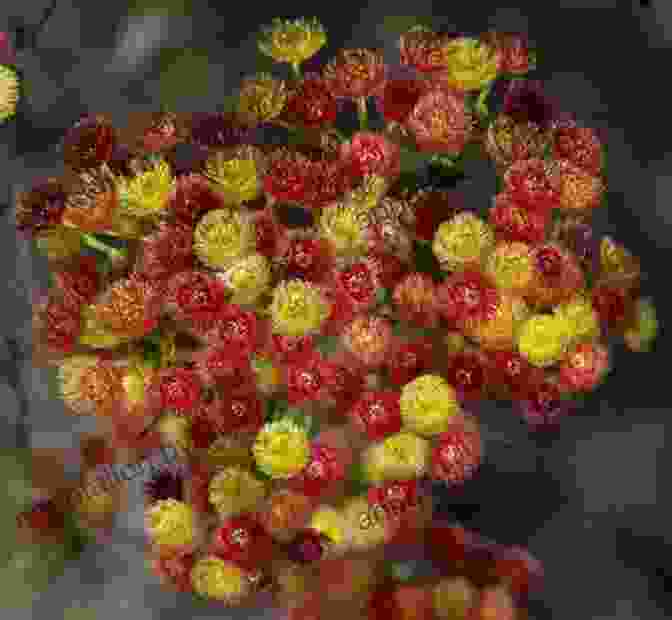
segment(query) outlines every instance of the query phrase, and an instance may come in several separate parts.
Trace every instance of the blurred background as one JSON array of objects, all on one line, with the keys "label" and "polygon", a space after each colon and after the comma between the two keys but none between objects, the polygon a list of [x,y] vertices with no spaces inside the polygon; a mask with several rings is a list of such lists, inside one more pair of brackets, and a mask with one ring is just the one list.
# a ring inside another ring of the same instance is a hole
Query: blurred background
[{"label": "blurred background", "polygon": [[[448,3],[414,0],[410,16],[409,3],[392,0],[329,3],[231,4],[203,0],[86,2],[82,0],[59,0],[34,45],[17,54],[26,90],[16,119],[0,127],[0,273],[2,308],[0,355],[0,447],[76,447],[73,434],[92,429],[88,421],[71,418],[50,396],[45,375],[25,360],[33,289],[48,284],[45,266],[15,235],[11,210],[14,193],[38,177],[59,173],[59,142],[65,129],[83,113],[105,111],[122,120],[130,110],[214,110],[246,74],[269,68],[256,52],[256,32],[274,17],[317,16],[328,29],[329,44],[319,55],[327,60],[340,47],[383,47],[393,61],[397,36],[415,22],[474,33],[493,28],[526,32],[539,48],[540,79],[581,122],[605,130],[609,169],[609,209],[598,214],[599,226],[639,256],[649,276],[643,291],[654,298],[663,328],[653,353],[645,354],[616,352],[615,369],[604,387],[590,397],[583,412],[567,421],[559,438],[545,442],[530,435],[511,411],[493,406],[482,411],[488,435],[486,464],[459,497],[443,497],[440,508],[502,543],[526,545],[546,566],[546,586],[542,597],[532,605],[532,619],[660,619],[672,617],[672,537],[664,471],[672,471],[672,456],[664,449],[670,414],[666,320],[670,316],[669,277],[672,254],[672,162],[669,105],[664,94],[672,55],[672,3],[667,1],[589,0]],[[121,611],[138,620],[216,617],[222,613],[164,590],[146,570],[143,551],[141,478],[132,483],[131,511],[120,516],[112,541],[94,546],[38,599],[31,610],[2,612],[2,618],[113,618]],[[24,0],[0,5],[0,30],[13,31],[39,23],[50,0]],[[491,186],[478,182],[469,186],[468,200],[487,200]]]}]

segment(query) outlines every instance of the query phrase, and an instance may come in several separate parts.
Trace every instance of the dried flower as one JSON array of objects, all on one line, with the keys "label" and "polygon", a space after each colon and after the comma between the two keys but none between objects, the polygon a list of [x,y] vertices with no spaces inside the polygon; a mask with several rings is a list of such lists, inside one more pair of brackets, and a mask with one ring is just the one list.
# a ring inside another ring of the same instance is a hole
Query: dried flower
[{"label": "dried flower", "polygon": [[209,482],[209,500],[222,518],[232,517],[245,512],[251,511],[266,495],[265,484],[251,473],[237,466],[231,466],[218,471]]},{"label": "dried flower", "polygon": [[241,120],[248,125],[255,125],[273,120],[280,115],[286,105],[287,97],[287,91],[285,82],[274,78],[271,74],[261,73],[244,79],[240,89],[237,112]]},{"label": "dried flower", "polygon": [[254,249],[255,235],[254,225],[244,214],[228,209],[217,209],[206,213],[199,221],[194,232],[194,253],[208,268],[219,269],[228,267]]},{"label": "dried flower", "polygon": [[181,502],[184,496],[184,485],[185,481],[183,475],[174,468],[170,468],[164,467],[155,472],[149,481],[145,483],[144,492],[150,503],[154,503],[163,500],[170,499]]},{"label": "dried flower", "polygon": [[327,42],[326,30],[316,18],[308,19],[303,18],[291,20],[275,18],[271,25],[263,28],[258,43],[258,47],[261,52],[277,62],[283,62],[297,66],[315,55]]},{"label": "dried flower", "polygon": [[341,49],[336,56],[325,68],[323,74],[333,95],[339,97],[354,99],[365,98],[382,94],[386,79],[386,67],[383,56],[380,52],[368,49]]},{"label": "dried flower", "polygon": [[188,504],[172,499],[164,499],[151,504],[146,511],[146,527],[152,542],[162,547],[180,548],[190,546],[195,540],[195,526],[192,508]]},{"label": "dried flower", "polygon": [[291,280],[280,282],[273,292],[273,297],[270,309],[273,332],[285,336],[296,337],[303,336],[319,329],[320,325],[329,317],[330,305],[318,288],[300,280]]},{"label": "dried flower", "polygon": [[229,605],[236,605],[251,593],[251,583],[246,572],[233,563],[219,558],[214,555],[207,555],[197,560],[191,571],[191,582],[195,592],[202,597],[213,599]]},{"label": "dried flower", "polygon": [[310,443],[306,430],[288,419],[283,419],[266,424],[258,434],[252,449],[257,466],[268,475],[274,478],[288,478],[300,472],[308,463],[310,456]]},{"label": "dried flower", "polygon": [[362,462],[367,479],[374,484],[379,484],[387,481],[402,480],[419,477],[426,473],[429,464],[431,445],[429,441],[411,432],[401,432],[387,437],[381,441],[370,445],[364,453]]},{"label": "dried flower", "polygon": [[0,123],[6,121],[15,114],[19,98],[19,81],[18,76],[12,68],[4,65],[0,65]]}]

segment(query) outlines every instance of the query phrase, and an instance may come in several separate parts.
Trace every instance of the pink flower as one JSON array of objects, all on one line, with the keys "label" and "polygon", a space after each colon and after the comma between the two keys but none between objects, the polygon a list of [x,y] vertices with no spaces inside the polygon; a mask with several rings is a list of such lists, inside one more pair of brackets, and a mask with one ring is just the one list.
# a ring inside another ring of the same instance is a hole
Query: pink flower
[{"label": "pink flower", "polygon": [[367,175],[376,175],[391,179],[398,178],[400,171],[400,147],[387,139],[382,135],[374,132],[356,132],[349,141],[341,145],[341,158],[349,168],[353,177],[363,177]]}]

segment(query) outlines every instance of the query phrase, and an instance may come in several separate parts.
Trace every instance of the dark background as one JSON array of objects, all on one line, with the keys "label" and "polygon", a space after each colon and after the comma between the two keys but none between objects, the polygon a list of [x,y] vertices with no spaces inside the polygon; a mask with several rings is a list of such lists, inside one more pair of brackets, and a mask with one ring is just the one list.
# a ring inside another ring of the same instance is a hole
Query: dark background
[{"label": "dark background", "polygon": [[[320,55],[327,58],[343,46],[382,46],[393,60],[396,35],[410,24],[409,13],[438,26],[476,33],[492,27],[526,32],[539,45],[540,79],[582,123],[605,130],[609,169],[609,208],[598,216],[599,226],[640,256],[649,276],[644,293],[654,297],[663,327],[656,349],[651,354],[616,353],[615,368],[605,387],[591,397],[584,411],[567,421],[560,437],[551,442],[532,438],[509,410],[487,406],[482,414],[488,437],[486,463],[479,477],[448,504],[456,516],[500,542],[526,545],[545,563],[547,579],[543,600],[534,602],[531,617],[583,620],[644,618],[654,620],[672,617],[670,509],[663,485],[672,461],[664,449],[670,409],[666,323],[672,238],[672,164],[667,84],[672,53],[672,4],[653,0],[647,8],[628,0],[583,0],[504,3],[498,2],[398,2],[224,3],[195,0],[188,4],[157,0],[151,6],[172,5],[170,12],[127,6],[126,2],[61,1],[38,38],[37,46],[18,55],[27,90],[18,117],[0,128],[0,203],[11,204],[15,191],[41,176],[59,172],[59,143],[63,130],[83,112],[108,111],[121,120],[129,110],[158,109],[161,102],[177,110],[214,110],[244,75],[258,69],[255,38],[258,27],[275,17],[318,16],[329,31],[329,45]],[[72,433],[90,428],[90,421],[69,418],[47,392],[45,375],[20,358],[26,349],[31,290],[46,283],[45,265],[15,238],[10,211],[5,208],[0,225],[0,279],[1,285],[0,328],[6,339],[0,347],[5,382],[0,384],[0,445],[5,449],[27,441],[33,446],[73,447]],[[2,617],[47,618],[78,605],[110,619],[121,611],[136,619],[216,617],[218,610],[194,608],[189,600],[166,591],[145,571],[139,481],[135,481],[136,509],[122,516],[112,542],[92,548],[31,609]],[[1,3],[0,31],[38,23],[48,0]],[[487,200],[493,184],[479,179],[465,189],[471,200]],[[25,415],[27,437],[16,423]]]}]

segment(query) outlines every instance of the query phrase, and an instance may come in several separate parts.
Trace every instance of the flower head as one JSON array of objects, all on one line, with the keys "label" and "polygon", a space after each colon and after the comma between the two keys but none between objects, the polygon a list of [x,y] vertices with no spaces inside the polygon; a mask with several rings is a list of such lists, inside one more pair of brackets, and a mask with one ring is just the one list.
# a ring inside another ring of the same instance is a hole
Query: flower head
[{"label": "flower head", "polygon": [[396,285],[393,292],[393,301],[396,309],[399,313],[401,320],[423,327],[433,328],[439,325],[439,310],[436,286],[431,277],[424,273],[414,272],[404,276]]},{"label": "flower head", "polygon": [[530,314],[530,310],[524,299],[520,296],[508,293],[502,293],[493,307],[492,312],[488,312],[486,318],[471,323],[466,326],[468,335],[475,340],[484,348],[490,350],[512,349],[516,341],[516,336],[521,325]]},{"label": "flower head", "polygon": [[214,555],[208,555],[197,560],[191,571],[191,583],[194,590],[197,594],[205,598],[217,600],[229,605],[236,605],[251,592],[251,582],[246,572],[233,563],[222,559]]},{"label": "flower head", "polygon": [[365,434],[370,441],[378,441],[386,436],[400,432],[402,424],[399,401],[399,394],[391,390],[381,390],[377,391],[367,391],[362,394],[348,414],[357,428]]},{"label": "flower head", "polygon": [[520,242],[501,242],[496,245],[491,254],[487,258],[484,271],[500,289],[519,293],[523,293],[532,281],[534,268],[530,245]]},{"label": "flower head", "polygon": [[485,140],[485,147],[488,154],[495,162],[502,172],[515,161],[533,158],[542,158],[548,145],[552,142],[550,132],[543,132],[540,127],[530,122],[517,122],[513,119],[503,114],[499,114],[494,121],[488,128]]},{"label": "flower head", "polygon": [[374,132],[356,132],[349,141],[341,144],[341,157],[346,163],[354,177],[363,177],[374,174],[390,180],[396,178],[400,171],[400,149],[398,145],[390,141],[383,136]]},{"label": "flower head", "polygon": [[263,482],[249,471],[237,466],[229,466],[217,472],[209,482],[209,500],[221,517],[226,518],[250,511],[266,496],[266,488]]},{"label": "flower head", "polygon": [[238,304],[253,304],[270,288],[271,280],[271,268],[268,259],[260,254],[253,254],[240,259],[225,271],[222,278],[228,289],[233,293],[229,303]]},{"label": "flower head", "polygon": [[386,67],[383,56],[380,52],[368,49],[341,49],[336,56],[325,68],[323,74],[334,96],[353,99],[364,98],[381,94],[386,80]]},{"label": "flower head", "polygon": [[280,115],[285,107],[287,100],[287,89],[284,81],[275,79],[271,74],[261,73],[244,79],[240,89],[237,112],[241,120],[248,125],[255,125],[272,120]]},{"label": "flower head", "polygon": [[188,322],[200,329],[211,328],[219,317],[226,301],[226,291],[223,283],[217,278],[207,273],[193,270],[186,270],[178,273],[169,280],[167,299],[170,303],[173,316],[179,321]]},{"label": "flower head", "polygon": [[499,61],[498,72],[510,75],[524,75],[535,66],[530,54],[529,43],[526,37],[520,34],[505,32],[500,32],[492,30],[484,34],[482,38],[488,44],[495,49]]},{"label": "flower head", "polygon": [[198,259],[210,268],[219,269],[229,267],[252,250],[256,241],[254,226],[246,216],[237,211],[229,209],[217,209],[206,213],[199,221],[194,232],[194,252]]},{"label": "flower head", "polygon": [[338,203],[323,208],[318,225],[321,237],[328,241],[337,255],[354,256],[363,254],[367,247],[367,239],[366,235],[367,223],[361,209],[355,206]]},{"label": "flower head", "polygon": [[609,350],[604,346],[593,343],[579,343],[569,350],[566,356],[561,362],[559,372],[559,379],[560,387],[572,391],[588,391],[594,389],[608,372],[610,363]]},{"label": "flower head", "polygon": [[190,505],[174,499],[164,499],[153,503],[146,509],[146,525],[148,533],[152,541],[161,547],[182,547],[189,546],[194,542],[195,530],[194,515]]},{"label": "flower head", "polygon": [[387,481],[402,480],[419,477],[426,473],[429,464],[431,445],[429,441],[411,432],[402,432],[388,436],[384,439],[369,446],[363,455],[363,466],[368,480],[376,485]]},{"label": "flower head", "polygon": [[400,399],[400,407],[401,415],[405,428],[424,436],[432,436],[446,431],[449,427],[452,419],[460,410],[455,389],[442,377],[437,375],[422,375],[403,387]]},{"label": "flower head", "polygon": [[291,89],[285,113],[290,121],[294,121],[309,127],[318,127],[328,123],[332,123],[336,118],[338,110],[337,102],[330,90],[327,81],[318,76],[307,76]]},{"label": "flower head", "polygon": [[257,466],[272,478],[288,478],[300,472],[308,463],[310,456],[310,442],[306,430],[288,419],[283,419],[266,424],[258,434],[252,449]]},{"label": "flower head", "polygon": [[266,530],[276,539],[283,541],[290,540],[294,533],[306,526],[314,507],[313,501],[306,494],[290,489],[283,489],[274,493],[269,497],[267,506],[262,510],[261,519]]},{"label": "flower head", "polygon": [[19,80],[15,71],[8,66],[0,65],[0,122],[4,122],[13,116],[15,113],[19,97]]},{"label": "flower head", "polygon": [[437,78],[448,86],[460,92],[475,91],[486,87],[496,79],[499,68],[499,58],[495,48],[486,43],[475,38],[465,37],[456,37],[443,44],[441,48],[442,58],[441,68],[437,72]]},{"label": "flower head", "polygon": [[62,362],[58,370],[58,379],[60,395],[70,410],[79,415],[103,415],[110,414],[117,403],[122,389],[122,371],[94,355],[75,355]]},{"label": "flower head", "polygon": [[541,243],[546,237],[546,229],[550,219],[550,212],[529,210],[523,205],[517,202],[512,195],[507,192],[501,192],[494,197],[493,201],[494,205],[489,211],[489,221],[497,233],[498,238],[510,241],[518,241],[528,243]]},{"label": "flower head", "polygon": [[68,196],[62,220],[64,224],[75,227],[87,232],[105,232],[113,227],[117,218],[117,211],[120,207],[119,194],[117,187],[117,179],[105,163],[97,168],[88,169],[79,173],[72,191]]},{"label": "flower head", "polygon": [[172,225],[162,222],[153,233],[143,239],[141,250],[136,263],[134,271],[140,276],[152,280],[159,280],[167,278],[177,273],[188,270],[193,267],[194,258],[193,253],[193,229],[182,224]]},{"label": "flower head", "polygon": [[378,108],[386,121],[403,124],[406,120],[421,96],[426,91],[426,84],[422,81],[416,78],[410,78],[406,79],[389,79],[386,83],[385,87],[378,101]]},{"label": "flower head", "polygon": [[243,202],[251,201],[259,197],[263,190],[261,178],[263,172],[263,163],[259,152],[252,147],[241,147],[232,154],[225,151],[217,151],[206,161],[204,174],[212,183],[213,188],[219,193],[226,206],[240,206]]},{"label": "flower head", "polygon": [[558,106],[551,98],[544,93],[542,82],[535,80],[514,80],[509,83],[504,96],[504,104],[502,112],[506,115],[511,117],[517,122],[532,122],[545,130],[551,127],[553,122],[558,116]]},{"label": "flower head", "polygon": [[259,50],[276,61],[298,65],[315,55],[327,43],[327,37],[325,29],[316,18],[307,19],[284,20],[276,17],[270,26],[263,28],[258,43]]},{"label": "flower head", "polygon": [[545,367],[558,363],[565,354],[570,338],[570,324],[561,314],[549,315],[538,315],[532,316],[521,325],[517,338],[518,349],[523,357],[533,365],[539,367]]},{"label": "flower head", "polygon": [[361,363],[368,367],[380,366],[384,361],[390,350],[393,340],[391,323],[385,318],[373,316],[362,316],[356,318],[346,326],[342,336],[345,347]]},{"label": "flower head", "polygon": [[560,187],[558,168],[539,158],[515,161],[507,170],[504,175],[505,190],[510,193],[515,201],[531,210],[542,211],[547,211],[560,206]]},{"label": "flower head", "polygon": [[459,485],[473,476],[481,463],[482,450],[481,439],[478,427],[474,424],[463,423],[455,425],[455,428],[439,435],[432,454],[432,473],[434,478],[441,480],[450,485]]},{"label": "flower head", "polygon": [[418,25],[401,35],[397,44],[400,54],[400,60],[403,66],[412,67],[418,71],[430,74],[443,68],[445,59],[444,45],[448,39],[445,35],[439,34],[424,26]]},{"label": "flower head", "polygon": [[563,317],[568,323],[569,334],[573,341],[578,341],[591,340],[600,336],[600,325],[599,316],[594,307],[590,297],[582,294],[578,294],[567,301],[557,306],[553,310],[554,313]]},{"label": "flower head", "polygon": [[276,334],[292,337],[298,337],[306,335],[319,329],[320,325],[328,318],[330,311],[330,305],[319,289],[301,280],[282,281],[274,290],[270,310],[273,330]]},{"label": "flower head", "polygon": [[108,119],[101,115],[82,116],[66,133],[63,143],[63,156],[65,164],[78,171],[97,167],[111,159],[117,143],[117,138],[114,128]]},{"label": "flower head", "polygon": [[440,580],[433,588],[433,598],[434,610],[439,620],[453,620],[465,618],[476,601],[478,594],[477,587],[464,577],[457,577],[455,578],[445,578]]},{"label": "flower head", "polygon": [[68,195],[65,187],[62,182],[55,178],[50,178],[45,181],[36,184],[27,192],[20,192],[16,199],[16,224],[17,230],[32,235],[58,225],[62,223],[62,216],[65,209]]},{"label": "flower head", "polygon": [[432,246],[433,252],[444,270],[453,271],[458,271],[467,267],[479,265],[485,255],[493,248],[495,241],[493,232],[489,224],[470,212],[462,212],[440,225],[436,232]]},{"label": "flower head", "polygon": [[602,143],[592,128],[579,126],[575,121],[555,122],[553,129],[553,155],[555,160],[567,159],[590,175],[599,176],[604,164],[604,157]]},{"label": "flower head", "polygon": [[349,538],[349,533],[346,521],[342,513],[334,508],[325,505],[317,508],[311,517],[308,526],[309,529],[324,535],[335,547],[342,548],[347,545]]}]

